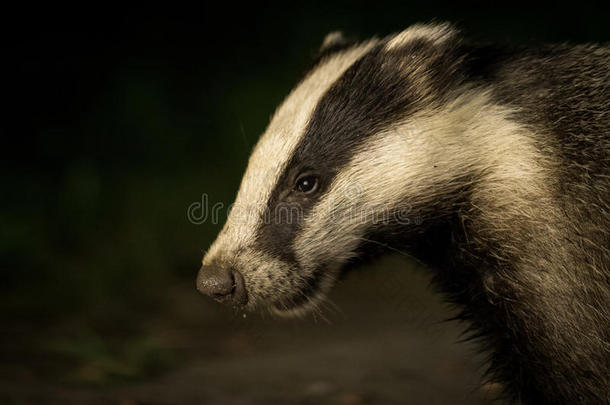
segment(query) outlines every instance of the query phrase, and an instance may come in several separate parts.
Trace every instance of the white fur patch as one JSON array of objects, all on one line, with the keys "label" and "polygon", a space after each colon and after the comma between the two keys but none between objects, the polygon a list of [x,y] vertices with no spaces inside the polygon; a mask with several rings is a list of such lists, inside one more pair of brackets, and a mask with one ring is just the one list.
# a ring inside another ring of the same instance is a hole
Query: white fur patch
[{"label": "white fur patch", "polygon": [[401,47],[417,39],[425,39],[434,42],[435,44],[439,44],[454,36],[455,32],[449,24],[428,25],[426,24],[416,24],[397,34],[389,41],[385,48],[387,52]]}]

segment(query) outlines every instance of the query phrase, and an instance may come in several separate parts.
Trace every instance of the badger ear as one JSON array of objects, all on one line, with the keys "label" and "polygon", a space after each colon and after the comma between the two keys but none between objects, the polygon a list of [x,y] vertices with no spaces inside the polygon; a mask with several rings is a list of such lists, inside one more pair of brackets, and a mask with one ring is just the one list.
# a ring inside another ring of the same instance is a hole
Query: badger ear
[{"label": "badger ear", "polygon": [[348,48],[355,44],[356,42],[354,39],[348,38],[340,31],[334,31],[327,34],[322,42],[315,59],[319,59],[326,56],[334,53]]},{"label": "badger ear", "polygon": [[340,46],[346,44],[347,40],[345,36],[342,31],[334,31],[327,34],[324,39],[320,47],[320,52],[323,52],[328,49],[333,47]]},{"label": "badger ear", "polygon": [[455,39],[458,35],[458,31],[451,23],[432,23],[430,24],[415,24],[395,35],[391,36],[387,44],[386,49],[389,50],[398,49],[414,41],[419,40],[427,41],[435,45],[440,45]]}]

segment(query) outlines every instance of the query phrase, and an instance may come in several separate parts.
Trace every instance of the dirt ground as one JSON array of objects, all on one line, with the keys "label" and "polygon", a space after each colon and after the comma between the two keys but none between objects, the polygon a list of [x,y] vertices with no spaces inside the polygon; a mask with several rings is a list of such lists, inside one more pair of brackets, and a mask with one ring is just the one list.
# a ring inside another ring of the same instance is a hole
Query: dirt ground
[{"label": "dirt ground", "polygon": [[482,357],[471,343],[458,343],[463,326],[447,319],[453,313],[428,286],[429,279],[424,271],[403,268],[413,266],[395,257],[380,265],[348,275],[334,290],[323,314],[301,320],[272,319],[254,314],[246,314],[222,307],[198,295],[191,284],[181,284],[171,288],[173,306],[151,321],[146,332],[179,355],[180,360],[167,370],[154,377],[125,382],[93,385],[14,375],[0,374],[0,402],[24,404],[219,404],[237,405],[274,404],[490,404],[500,387],[480,384]]}]

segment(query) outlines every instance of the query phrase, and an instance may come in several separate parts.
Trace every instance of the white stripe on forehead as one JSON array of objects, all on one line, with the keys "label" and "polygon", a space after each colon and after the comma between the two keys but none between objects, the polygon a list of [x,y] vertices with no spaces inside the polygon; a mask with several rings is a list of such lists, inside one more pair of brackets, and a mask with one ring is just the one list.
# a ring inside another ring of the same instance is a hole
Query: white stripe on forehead
[{"label": "white stripe on forehead", "polygon": [[210,250],[210,257],[215,251],[220,249],[219,245],[226,243],[235,248],[246,246],[253,239],[258,224],[277,181],[280,177],[304,133],[317,104],[327,91],[341,76],[348,68],[374,46],[377,41],[372,40],[331,56],[306,76],[304,80],[292,91],[275,113],[267,129],[257,144],[252,154],[231,214],[218,240]]}]

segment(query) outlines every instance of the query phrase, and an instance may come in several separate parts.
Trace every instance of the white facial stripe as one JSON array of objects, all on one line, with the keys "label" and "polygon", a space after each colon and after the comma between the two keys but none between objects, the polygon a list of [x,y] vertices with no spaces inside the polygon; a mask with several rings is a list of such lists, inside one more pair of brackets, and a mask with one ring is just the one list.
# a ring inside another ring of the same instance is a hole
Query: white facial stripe
[{"label": "white facial stripe", "polygon": [[330,263],[344,262],[351,257],[365,231],[371,223],[375,214],[384,210],[396,207],[403,197],[403,186],[407,181],[405,174],[408,170],[410,140],[400,130],[376,135],[361,148],[347,166],[338,174],[326,196],[316,205],[309,224],[305,225],[302,232],[295,241],[295,252],[301,266],[305,268],[314,267],[321,263]]},{"label": "white facial stripe", "polygon": [[390,51],[401,47],[416,39],[426,39],[432,41],[436,44],[439,44],[452,37],[455,33],[449,24],[430,25],[416,24],[401,32],[392,38],[385,47],[386,51]]},{"label": "white facial stripe", "polygon": [[[423,112],[412,117],[406,122],[375,135],[360,148],[347,166],[338,175],[324,198],[318,203],[294,244],[296,255],[302,267],[316,266],[320,263],[341,262],[350,258],[373,219],[382,210],[396,212],[406,202],[413,206],[432,203],[453,190],[435,189],[435,185],[456,186],[455,181],[461,174],[486,173],[487,182],[493,182],[494,192],[499,198],[507,198],[507,194],[523,194],[535,189],[543,180],[544,170],[541,164],[541,158],[525,129],[509,119],[511,111],[490,103],[487,93],[474,91],[459,98],[453,103],[438,110]],[[345,215],[345,211],[357,207],[356,215]]]},{"label": "white facial stripe", "polygon": [[286,165],[303,136],[308,123],[317,104],[334,82],[355,62],[374,46],[377,40],[372,40],[332,56],[307,76],[300,85],[293,90],[274,115],[265,133],[259,141],[252,154],[232,211],[224,228],[204,259],[204,264],[222,250],[230,251],[250,244],[263,214],[271,194]]}]

